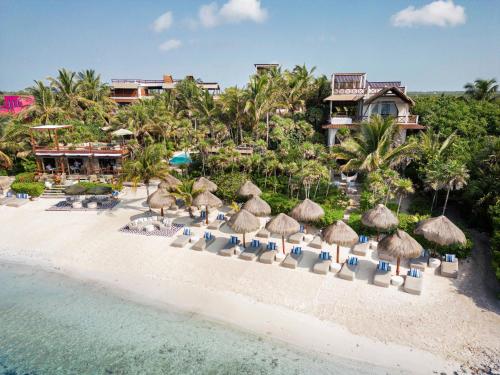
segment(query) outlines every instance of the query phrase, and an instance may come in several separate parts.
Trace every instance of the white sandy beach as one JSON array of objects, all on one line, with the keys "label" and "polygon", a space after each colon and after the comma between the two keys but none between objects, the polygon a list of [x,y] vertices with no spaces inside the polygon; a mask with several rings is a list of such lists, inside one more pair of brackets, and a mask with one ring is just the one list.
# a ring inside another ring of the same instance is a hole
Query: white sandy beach
[{"label": "white sandy beach", "polygon": [[[460,279],[454,281],[426,271],[422,296],[410,295],[392,286],[386,289],[372,285],[371,278],[376,262],[375,256],[362,257],[361,271],[354,282],[342,280],[332,274],[324,276],[314,274],[308,269],[316,257],[311,250],[297,270],[286,269],[276,264],[270,265],[217,256],[216,251],[229,237],[228,231],[214,232],[219,239],[204,252],[169,247],[174,238],[127,234],[118,231],[133,217],[147,210],[144,206],[145,189],[138,189],[135,193],[129,190],[115,210],[99,212],[49,212],[44,210],[58,201],[51,199],[41,199],[18,208],[0,206],[0,261],[23,263],[61,272],[70,276],[95,281],[128,293],[135,299],[159,305],[166,304],[231,324],[256,333],[273,337],[304,348],[393,368],[395,373],[427,373],[458,370],[460,366],[480,366],[500,357],[500,317],[497,306],[483,295],[479,281],[470,274],[475,268],[462,263]],[[343,249],[343,258],[347,256],[347,249]]]}]

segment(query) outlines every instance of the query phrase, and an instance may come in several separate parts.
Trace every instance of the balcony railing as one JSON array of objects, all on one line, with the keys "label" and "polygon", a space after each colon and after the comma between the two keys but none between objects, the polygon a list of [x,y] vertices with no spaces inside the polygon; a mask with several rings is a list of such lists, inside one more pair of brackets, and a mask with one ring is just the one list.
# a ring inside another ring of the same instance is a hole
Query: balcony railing
[{"label": "balcony railing", "polygon": [[95,143],[91,143],[87,144],[68,146],[61,145],[57,146],[53,145],[42,146],[36,145],[34,148],[35,153],[59,153],[64,154],[70,156],[74,154],[91,154],[100,153],[118,155],[124,155],[128,153],[128,149],[123,145],[106,145]]},{"label": "balcony railing", "polygon": [[[345,113],[339,112],[341,113],[335,113],[331,115],[331,124],[337,123],[341,123],[338,121],[341,119],[350,119],[352,123],[356,123],[365,122],[369,120],[369,116],[352,116]],[[395,116],[386,116],[382,115],[382,117],[393,117],[397,124],[418,124],[419,116],[417,115]]]},{"label": "balcony railing", "polygon": [[111,82],[114,83],[135,83],[154,84],[162,84],[165,82],[162,80],[154,80],[134,79],[111,79]]}]

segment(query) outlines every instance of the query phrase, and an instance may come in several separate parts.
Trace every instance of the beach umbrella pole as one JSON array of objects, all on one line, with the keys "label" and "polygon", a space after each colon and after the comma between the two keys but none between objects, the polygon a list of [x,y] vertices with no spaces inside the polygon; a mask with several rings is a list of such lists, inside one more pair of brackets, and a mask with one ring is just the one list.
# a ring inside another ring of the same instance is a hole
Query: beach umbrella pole
[{"label": "beach umbrella pole", "polygon": [[397,267],[396,272],[397,276],[399,276],[400,270],[400,257],[397,257]]},{"label": "beach umbrella pole", "polygon": [[336,262],[339,263],[339,244],[337,244],[337,249],[336,258]]},{"label": "beach umbrella pole", "polygon": [[209,210],[208,204],[206,207],[206,225],[208,225]]},{"label": "beach umbrella pole", "polygon": [[285,254],[285,242],[284,235],[282,235],[282,246],[283,254]]},{"label": "beach umbrella pole", "polygon": [[243,233],[243,247],[246,248],[245,243],[245,233]]},{"label": "beach umbrella pole", "polygon": [[163,218],[164,214],[164,210],[162,206],[161,208],[161,215]]}]

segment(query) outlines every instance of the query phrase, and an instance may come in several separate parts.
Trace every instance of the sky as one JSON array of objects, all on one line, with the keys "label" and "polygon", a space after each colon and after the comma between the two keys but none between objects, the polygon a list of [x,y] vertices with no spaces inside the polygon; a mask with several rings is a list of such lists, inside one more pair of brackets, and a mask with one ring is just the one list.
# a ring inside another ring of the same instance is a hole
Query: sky
[{"label": "sky", "polygon": [[207,81],[218,81],[222,87],[243,86],[254,71],[253,63],[279,63],[285,68],[292,68],[298,64],[316,68],[315,73],[330,76],[335,72],[366,72],[371,81],[402,81],[410,91],[461,90],[464,84],[477,78],[500,78],[500,0],[348,0],[102,0],[0,0],[0,90],[19,90],[32,85],[33,81],[57,75],[59,67],[77,71],[90,68],[96,70],[105,82],[115,78],[161,79],[164,74],[171,74],[176,78],[193,75]]}]

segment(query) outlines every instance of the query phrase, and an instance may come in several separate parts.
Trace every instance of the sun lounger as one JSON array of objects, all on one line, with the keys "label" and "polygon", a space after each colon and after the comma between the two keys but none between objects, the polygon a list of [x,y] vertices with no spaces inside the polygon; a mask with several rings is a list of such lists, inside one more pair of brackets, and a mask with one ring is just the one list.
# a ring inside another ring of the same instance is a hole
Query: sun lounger
[{"label": "sun lounger", "polygon": [[8,197],[5,197],[0,199],[0,205],[6,205],[10,202],[15,200],[16,198],[12,196]]},{"label": "sun lounger", "polygon": [[23,199],[15,198],[12,200],[7,202],[5,205],[9,207],[20,207],[28,203],[28,199]]},{"label": "sun lounger", "polygon": [[320,236],[318,235],[316,235],[313,239],[308,245],[310,247],[320,249],[322,248],[322,240]]},{"label": "sun lounger", "polygon": [[212,233],[208,232],[205,232],[204,236],[197,241],[195,243],[191,248],[192,250],[201,251],[205,250],[207,247],[215,241],[215,237]]},{"label": "sun lounger", "polygon": [[386,262],[391,262],[395,259],[393,257],[385,253],[381,252],[377,252],[378,258],[379,260],[388,261]]},{"label": "sun lounger", "polygon": [[422,271],[421,271],[417,269],[409,269],[407,277],[406,275],[405,281],[403,287],[404,291],[411,294],[420,295],[422,292],[423,286],[423,282]]},{"label": "sun lounger", "polygon": [[281,265],[284,267],[293,269],[297,268],[297,267],[303,256],[303,253],[301,247],[294,247],[291,251],[285,258]]},{"label": "sun lounger", "polygon": [[364,242],[360,243],[359,242],[353,246],[351,250],[352,253],[359,256],[366,256],[368,252],[369,247],[369,243],[368,242]]},{"label": "sun lounger", "polygon": [[457,278],[458,276],[458,260],[455,256],[454,254],[446,254],[441,264],[441,275],[447,277],[453,278]]},{"label": "sun lounger", "polygon": [[331,256],[329,252],[323,251],[319,254],[318,261],[314,264],[313,268],[313,272],[319,274],[325,274],[325,275],[329,272],[330,266],[332,262]]},{"label": "sun lounger", "polygon": [[181,248],[185,246],[190,240],[192,236],[192,234],[189,228],[184,228],[183,234],[179,235],[172,243],[171,246]]},{"label": "sun lounger", "polygon": [[221,226],[225,223],[225,218],[223,214],[219,214],[216,219],[207,226],[207,229],[218,230],[219,230]]},{"label": "sun lounger", "polygon": [[250,261],[255,259],[261,252],[263,247],[262,243],[258,240],[253,240],[250,244],[246,246],[245,250],[240,254],[240,258],[245,260],[249,260]]},{"label": "sun lounger", "polygon": [[345,280],[353,281],[355,279],[355,275],[357,271],[359,266],[359,262],[357,257],[349,257],[348,259],[343,265],[341,269],[338,273],[337,275],[341,278]]},{"label": "sun lounger", "polygon": [[263,228],[261,230],[260,229],[256,235],[256,237],[263,238],[268,238],[270,237],[270,233],[267,229]]},{"label": "sun lounger", "polygon": [[225,256],[229,257],[236,254],[236,249],[239,245],[239,239],[235,236],[231,236],[231,237],[223,248],[218,251],[218,255]]},{"label": "sun lounger", "polygon": [[269,242],[266,247],[266,249],[262,252],[261,253],[259,257],[259,262],[267,264],[271,264],[275,261],[277,252],[276,242]]},{"label": "sun lounger", "polygon": [[288,237],[288,242],[292,244],[300,244],[304,237],[304,233],[300,232],[293,234]]},{"label": "sun lounger", "polygon": [[373,284],[382,287],[389,287],[391,280],[392,275],[391,272],[391,267],[389,263],[384,261],[379,261],[379,263],[375,270]]},{"label": "sun lounger", "polygon": [[421,256],[417,258],[411,259],[410,262],[409,260],[410,268],[415,268],[420,270],[424,272],[428,264],[429,256],[427,251],[423,249]]}]

